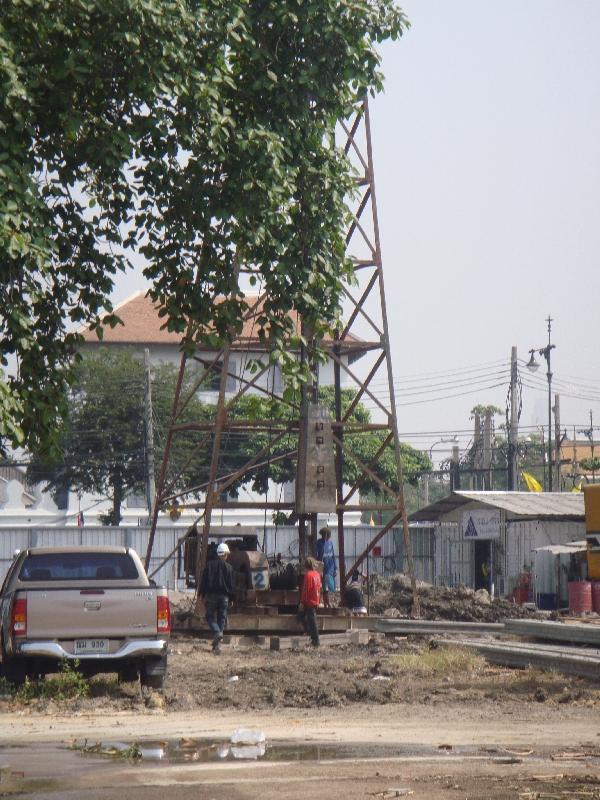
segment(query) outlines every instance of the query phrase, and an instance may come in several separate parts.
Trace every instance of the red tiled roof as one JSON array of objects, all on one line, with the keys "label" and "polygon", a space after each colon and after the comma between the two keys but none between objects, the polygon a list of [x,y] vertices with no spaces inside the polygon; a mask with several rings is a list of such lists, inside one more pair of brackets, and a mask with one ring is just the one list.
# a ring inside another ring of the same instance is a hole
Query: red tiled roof
[{"label": "red tiled roof", "polygon": [[[179,345],[182,338],[181,333],[171,332],[164,328],[166,318],[158,316],[158,308],[144,292],[140,291],[115,307],[114,311],[124,324],[111,328],[105,327],[102,342],[108,344],[153,345],[164,344]],[[237,339],[237,344],[252,342],[259,343],[255,319],[252,317],[245,321],[241,335]],[[86,342],[93,343],[99,343],[98,337],[95,332],[86,327],[79,330]],[[256,300],[257,296],[246,296],[246,302],[251,306]],[[345,341],[360,341],[356,338],[349,335]],[[295,317],[297,323],[297,315],[293,312]]]}]

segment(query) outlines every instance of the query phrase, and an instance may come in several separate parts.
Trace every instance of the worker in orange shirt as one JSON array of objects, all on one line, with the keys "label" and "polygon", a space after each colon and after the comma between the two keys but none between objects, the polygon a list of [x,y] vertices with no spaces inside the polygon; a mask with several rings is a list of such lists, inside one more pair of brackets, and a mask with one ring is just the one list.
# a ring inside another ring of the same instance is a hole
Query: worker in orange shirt
[{"label": "worker in orange shirt", "polygon": [[311,638],[312,645],[316,647],[320,645],[319,633],[316,616],[316,610],[319,606],[320,602],[321,584],[321,578],[316,566],[315,560],[310,557],[305,562],[306,570],[303,581],[299,609],[300,617],[305,631]]}]

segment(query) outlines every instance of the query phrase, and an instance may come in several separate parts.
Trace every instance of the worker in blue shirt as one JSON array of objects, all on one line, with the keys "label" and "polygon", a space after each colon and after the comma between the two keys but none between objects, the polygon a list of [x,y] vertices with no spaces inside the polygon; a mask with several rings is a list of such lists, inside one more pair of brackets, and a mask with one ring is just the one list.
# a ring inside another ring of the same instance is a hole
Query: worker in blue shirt
[{"label": "worker in blue shirt", "polygon": [[326,609],[331,607],[329,596],[329,592],[335,591],[335,578],[337,574],[337,569],[334,548],[331,539],[331,530],[326,526],[320,529],[319,533],[322,538],[317,541],[316,550],[316,558],[323,563],[323,578],[322,582],[323,600],[323,604]]}]

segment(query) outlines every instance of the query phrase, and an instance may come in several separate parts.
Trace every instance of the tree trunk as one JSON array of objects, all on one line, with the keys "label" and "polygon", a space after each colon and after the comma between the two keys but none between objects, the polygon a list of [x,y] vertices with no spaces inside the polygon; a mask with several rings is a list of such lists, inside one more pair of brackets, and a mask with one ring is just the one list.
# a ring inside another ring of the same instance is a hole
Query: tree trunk
[{"label": "tree trunk", "polygon": [[111,483],[113,490],[113,506],[111,514],[111,525],[119,526],[122,518],[121,515],[121,508],[123,496],[123,488],[120,470],[116,470],[111,477]]}]

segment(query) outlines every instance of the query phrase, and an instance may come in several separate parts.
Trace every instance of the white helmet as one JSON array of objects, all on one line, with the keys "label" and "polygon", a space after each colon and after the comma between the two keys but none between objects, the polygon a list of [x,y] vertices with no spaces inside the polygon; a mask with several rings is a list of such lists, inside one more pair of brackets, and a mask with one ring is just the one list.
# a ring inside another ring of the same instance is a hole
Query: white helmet
[{"label": "white helmet", "polygon": [[217,548],[217,555],[221,557],[222,557],[229,554],[230,552],[228,545],[225,543],[220,543]]}]

